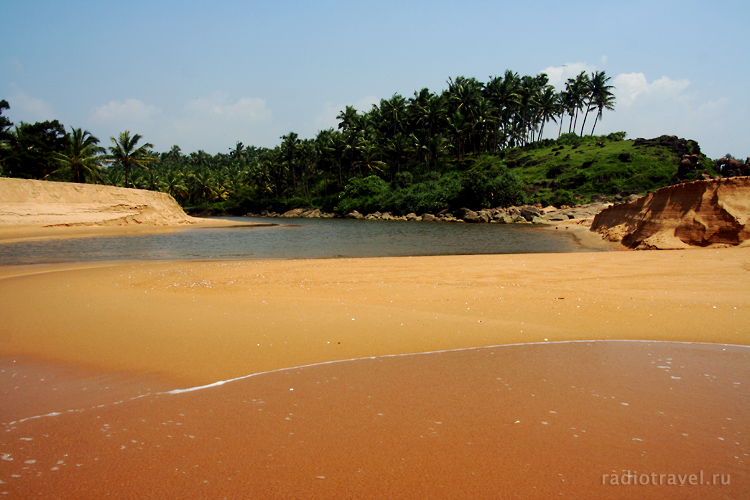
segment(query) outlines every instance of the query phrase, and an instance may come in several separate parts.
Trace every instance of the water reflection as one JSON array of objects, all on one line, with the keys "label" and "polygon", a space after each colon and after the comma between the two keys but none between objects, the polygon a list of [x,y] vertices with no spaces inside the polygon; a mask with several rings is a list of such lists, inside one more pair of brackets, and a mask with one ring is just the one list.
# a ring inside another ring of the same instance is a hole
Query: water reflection
[{"label": "water reflection", "polygon": [[313,258],[528,253],[553,253],[597,250],[580,246],[569,233],[530,226],[506,225],[365,221],[338,219],[277,219],[229,218],[241,222],[279,222],[278,226],[262,227],[188,228],[176,232],[19,242],[0,244],[0,265],[88,261],[133,260],[275,258]]}]

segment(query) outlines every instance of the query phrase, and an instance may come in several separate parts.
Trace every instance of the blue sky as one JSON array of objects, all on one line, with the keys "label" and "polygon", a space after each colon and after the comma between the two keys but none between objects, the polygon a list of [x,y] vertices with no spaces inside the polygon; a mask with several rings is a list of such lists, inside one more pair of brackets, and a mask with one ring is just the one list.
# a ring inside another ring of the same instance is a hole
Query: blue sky
[{"label": "blue sky", "polygon": [[[749,1],[504,1],[250,1],[76,1],[6,0],[0,8],[0,97],[12,106],[6,114],[14,123],[58,119],[65,125],[87,129],[109,146],[109,138],[126,129],[141,134],[161,152],[176,144],[186,153],[202,149],[210,153],[227,152],[238,140],[247,145],[274,147],[289,130],[309,139],[322,129],[337,126],[336,115],[348,104],[362,111],[397,92],[407,97],[425,86],[436,93],[446,88],[448,77],[474,77],[484,82],[508,69],[527,76],[547,72],[556,85],[582,71],[604,70],[616,87],[617,107],[597,125],[597,134],[625,130],[631,138],[669,134],[697,140],[706,154],[715,159],[727,153],[744,158],[750,155],[750,41],[746,22],[750,17]],[[547,126],[544,134],[556,136],[556,126]]]}]

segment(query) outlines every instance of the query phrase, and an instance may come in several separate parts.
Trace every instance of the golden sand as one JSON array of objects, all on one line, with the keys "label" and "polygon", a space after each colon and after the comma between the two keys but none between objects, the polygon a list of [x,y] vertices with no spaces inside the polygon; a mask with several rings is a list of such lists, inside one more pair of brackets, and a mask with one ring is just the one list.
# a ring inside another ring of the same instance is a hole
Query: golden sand
[{"label": "golden sand", "polygon": [[[749,494],[750,410],[748,348],[750,337],[750,248],[675,251],[392,258],[71,264],[0,267],[0,392],[7,403],[0,411],[5,432],[0,439],[0,491],[16,497],[87,498],[112,495],[118,498],[504,498],[549,498],[559,493],[580,498],[741,498]],[[604,475],[628,472],[730,475],[730,485],[684,487],[664,485],[618,486],[602,484]],[[164,392],[270,372],[193,392]],[[560,342],[616,339],[670,342]],[[409,356],[390,355],[468,349]],[[716,345],[699,346],[674,342],[702,342]]]}]

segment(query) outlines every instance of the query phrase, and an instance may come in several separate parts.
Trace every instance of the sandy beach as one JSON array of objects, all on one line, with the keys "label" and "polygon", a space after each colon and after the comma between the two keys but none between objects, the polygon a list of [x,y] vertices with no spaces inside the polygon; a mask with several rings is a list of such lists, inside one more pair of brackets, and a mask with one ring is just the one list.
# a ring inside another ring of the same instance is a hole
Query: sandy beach
[{"label": "sandy beach", "polygon": [[[103,495],[117,485],[117,498],[196,497],[326,498],[335,497],[453,498],[461,491],[480,498],[495,498],[498,493],[543,499],[556,492],[596,494],[598,498],[636,498],[629,489],[601,483],[603,475],[630,470],[668,474],[705,473],[731,475],[731,484],[703,487],[638,486],[637,498],[720,498],[750,491],[748,473],[749,355],[750,329],[750,252],[747,248],[662,252],[610,252],[573,254],[214,262],[175,262],[16,266],[0,268],[0,352],[4,358],[2,423],[3,490],[24,497],[68,498]],[[238,380],[176,395],[167,392],[231,380]],[[667,342],[567,342],[617,339]],[[697,348],[679,342],[716,344]]]},{"label": "sandy beach", "polygon": [[[750,248],[709,248],[684,250],[344,259],[112,262],[0,266],[0,493],[12,498],[456,498],[709,498],[745,498],[750,490]],[[5,240],[106,234],[142,228],[131,221],[121,227],[4,227]],[[175,230],[175,225],[144,224],[145,230]]]}]

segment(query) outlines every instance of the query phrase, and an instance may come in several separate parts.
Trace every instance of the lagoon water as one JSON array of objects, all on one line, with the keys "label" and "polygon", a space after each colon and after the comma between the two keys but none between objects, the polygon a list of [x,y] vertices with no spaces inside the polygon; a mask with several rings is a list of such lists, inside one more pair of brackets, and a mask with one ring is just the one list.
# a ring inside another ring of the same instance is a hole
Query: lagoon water
[{"label": "lagoon water", "polygon": [[257,227],[188,228],[173,232],[138,234],[109,237],[58,239],[0,244],[0,265],[10,265],[82,261],[216,259],[269,258],[312,258],[447,255],[573,252],[597,250],[582,246],[569,231],[522,225],[430,223],[391,221],[372,221],[337,219],[273,219],[240,217],[227,219],[243,222],[273,223],[278,225]]}]

